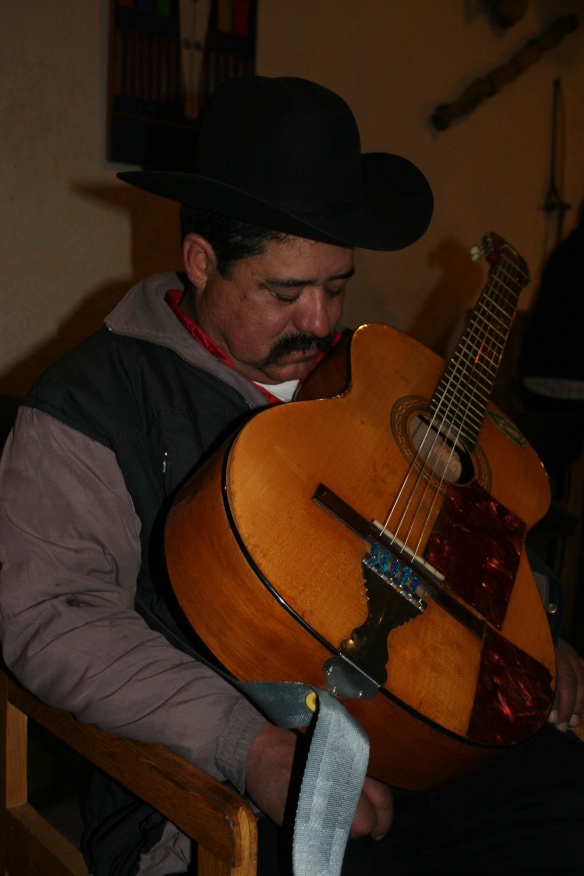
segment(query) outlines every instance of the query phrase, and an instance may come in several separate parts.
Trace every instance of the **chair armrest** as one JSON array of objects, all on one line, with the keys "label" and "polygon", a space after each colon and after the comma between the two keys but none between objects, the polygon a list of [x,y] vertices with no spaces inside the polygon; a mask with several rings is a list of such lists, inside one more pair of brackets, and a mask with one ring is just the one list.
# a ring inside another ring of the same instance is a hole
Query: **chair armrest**
[{"label": "chair armrest", "polygon": [[255,818],[250,808],[241,797],[163,745],[136,741],[107,733],[92,725],[79,723],[70,713],[45,705],[25,689],[6,672],[7,702],[35,721],[162,814],[199,845],[214,858],[222,859],[241,876],[256,874],[257,828]]}]

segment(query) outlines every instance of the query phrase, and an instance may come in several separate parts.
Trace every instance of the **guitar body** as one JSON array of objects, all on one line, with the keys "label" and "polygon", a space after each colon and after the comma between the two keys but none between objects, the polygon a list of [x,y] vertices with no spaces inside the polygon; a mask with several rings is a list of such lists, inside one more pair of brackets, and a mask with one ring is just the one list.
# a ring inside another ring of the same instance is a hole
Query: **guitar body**
[{"label": "guitar body", "polygon": [[[408,336],[384,325],[367,325],[353,333],[347,357],[340,349],[315,372],[316,394],[329,390],[333,395],[270,408],[257,415],[184,487],[169,515],[166,531],[167,562],[173,587],[188,620],[221,663],[240,680],[289,680],[327,687],[326,663],[367,619],[371,605],[361,563],[370,546],[363,537],[313,500],[321,483],[367,520],[385,521],[391,503],[416,472],[410,422],[425,409],[444,368],[444,361]],[[340,697],[367,732],[371,741],[370,774],[389,783],[412,789],[432,788],[481,763],[532,734],[545,720],[553,698],[555,655],[546,617],[524,550],[525,533],[548,510],[548,479],[535,453],[500,413],[490,406],[475,447],[467,454],[473,471],[456,489],[455,510],[449,509],[450,486],[421,473],[414,512],[404,497],[400,512],[415,543],[445,579],[436,589],[448,592],[462,611],[462,618],[428,590],[425,611],[383,635],[385,651],[375,694]],[[511,581],[506,578],[498,595],[497,567],[508,554],[515,557]],[[477,599],[466,591],[472,568],[478,568]],[[484,609],[480,594],[487,589],[498,607]],[[470,525],[479,494],[479,518]],[[450,581],[451,575],[460,577],[460,593]]]}]

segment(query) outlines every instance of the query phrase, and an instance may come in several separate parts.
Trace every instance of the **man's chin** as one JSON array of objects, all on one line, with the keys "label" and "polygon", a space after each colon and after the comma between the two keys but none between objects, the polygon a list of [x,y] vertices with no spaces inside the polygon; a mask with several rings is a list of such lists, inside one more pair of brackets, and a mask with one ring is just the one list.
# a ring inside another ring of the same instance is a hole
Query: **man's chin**
[{"label": "man's chin", "polygon": [[296,353],[287,355],[285,359],[266,368],[265,373],[274,384],[281,383],[293,380],[301,380],[305,378],[314,367],[318,354],[316,351],[311,353]]}]

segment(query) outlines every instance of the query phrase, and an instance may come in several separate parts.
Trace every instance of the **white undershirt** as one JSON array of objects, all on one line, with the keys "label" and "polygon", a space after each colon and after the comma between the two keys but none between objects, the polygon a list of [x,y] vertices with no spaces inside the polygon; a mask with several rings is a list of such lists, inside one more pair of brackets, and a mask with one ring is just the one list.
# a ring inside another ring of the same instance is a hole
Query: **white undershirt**
[{"label": "white undershirt", "polygon": [[291,402],[300,380],[291,380],[279,384],[273,385],[264,384],[256,382],[259,387],[261,387],[283,402]]}]

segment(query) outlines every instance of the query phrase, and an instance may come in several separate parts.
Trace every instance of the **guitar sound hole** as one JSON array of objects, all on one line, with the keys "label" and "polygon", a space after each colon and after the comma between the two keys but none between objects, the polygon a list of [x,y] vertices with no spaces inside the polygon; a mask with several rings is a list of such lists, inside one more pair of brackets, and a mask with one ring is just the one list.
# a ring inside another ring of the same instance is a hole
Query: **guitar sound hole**
[{"label": "guitar sound hole", "polygon": [[417,455],[425,463],[425,467],[431,471],[434,478],[450,483],[465,484],[470,482],[474,476],[474,467],[471,455],[460,438],[454,434],[448,424],[444,424],[420,414],[413,417],[409,427],[411,441]]}]

